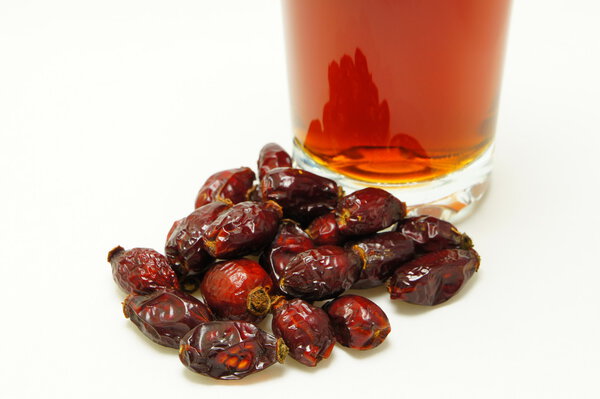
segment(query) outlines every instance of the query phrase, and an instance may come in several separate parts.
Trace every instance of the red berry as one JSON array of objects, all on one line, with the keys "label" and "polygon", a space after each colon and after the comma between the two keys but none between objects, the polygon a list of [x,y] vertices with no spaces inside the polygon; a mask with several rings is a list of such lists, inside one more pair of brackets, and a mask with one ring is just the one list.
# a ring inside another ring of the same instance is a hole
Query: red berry
[{"label": "red berry", "polygon": [[401,264],[411,259],[414,254],[414,242],[398,232],[385,232],[376,234],[352,243],[348,245],[354,253],[360,256],[363,262],[360,276],[357,281],[353,284],[353,288],[370,288],[382,285]]},{"label": "red berry", "polygon": [[244,167],[226,170],[214,174],[209,177],[198,192],[195,204],[195,209],[199,207],[217,200],[227,200],[233,203],[238,203],[246,200],[246,194],[252,188],[255,178],[254,172],[250,168]]},{"label": "red berry", "polygon": [[212,257],[219,258],[235,258],[256,252],[269,244],[275,235],[282,215],[280,206],[271,201],[261,203],[246,201],[234,205],[220,214],[207,228],[203,236],[203,246]]},{"label": "red berry", "polygon": [[214,321],[201,324],[193,329],[183,337],[180,344],[179,357],[182,363],[193,371],[216,379],[231,380],[243,378],[253,373],[263,370],[277,362],[283,362],[287,353],[287,348],[282,341],[267,333],[250,323],[235,321]]},{"label": "red berry", "polygon": [[422,216],[404,219],[397,227],[397,231],[414,241],[416,248],[421,252],[433,252],[445,249],[457,248],[464,249],[469,249],[473,247],[471,239],[465,234],[460,233],[456,227],[450,223],[431,216]]},{"label": "red berry", "polygon": [[341,234],[338,227],[335,214],[333,213],[328,213],[314,219],[306,230],[307,234],[309,235],[316,245],[339,245],[344,242],[344,238]]},{"label": "red berry", "polygon": [[391,330],[388,318],[380,307],[375,303],[364,297],[356,295],[344,295],[326,304],[324,308],[329,316],[337,341],[342,345],[350,348],[362,350],[373,349],[382,343]]},{"label": "red berry", "polygon": [[330,325],[329,318],[325,311],[300,299],[294,299],[290,301],[279,299],[273,306],[272,330],[276,337],[282,338],[290,350],[290,356],[299,362],[313,368],[320,360],[328,358],[335,344],[335,339]]},{"label": "red berry", "polygon": [[180,280],[190,282],[203,273],[213,258],[204,250],[202,238],[208,227],[218,216],[221,213],[230,207],[231,205],[218,201],[201,206],[184,218],[175,222],[168,236],[165,246],[165,253],[169,261]]},{"label": "red berry", "polygon": [[388,192],[382,189],[369,187],[355,192],[340,199],[336,209],[336,219],[341,234],[350,236],[372,234],[390,226],[405,217],[406,213],[406,205]]},{"label": "red berry", "polygon": [[127,297],[123,303],[123,309],[125,316],[131,320],[149,339],[161,345],[174,348],[179,348],[180,339],[193,328],[202,323],[213,320],[213,316],[210,310],[203,302],[192,296],[176,290],[168,290],[158,291],[148,295],[138,295],[132,294]]},{"label": "red berry", "polygon": [[281,167],[292,167],[292,161],[290,156],[282,147],[275,143],[267,143],[261,150],[259,156],[258,163],[259,179],[262,179],[266,173],[273,169]]},{"label": "red berry", "polygon": [[361,259],[351,251],[335,246],[322,246],[317,248],[308,250],[294,256],[283,271],[280,282],[280,287],[283,292],[289,295],[311,301],[328,299],[333,298],[350,288],[360,275]]},{"label": "red berry", "polygon": [[127,293],[147,294],[160,289],[167,288],[172,288],[179,289],[179,283],[174,272],[165,256],[151,249],[143,248],[135,248],[127,250],[119,246],[111,250],[108,254],[108,261],[111,263],[114,281]]},{"label": "red berry", "polygon": [[448,249],[439,251],[428,253],[404,264],[395,271],[388,283],[388,290],[392,299],[399,299],[410,303],[430,306],[442,303],[453,297],[479,268],[480,258],[476,251],[472,249],[467,250],[457,249]]},{"label": "red berry", "polygon": [[291,168],[277,168],[269,171],[261,180],[261,191],[263,200],[271,200],[276,202],[282,207],[285,216],[302,223],[307,223],[316,217],[327,213],[335,208],[341,189],[334,181],[303,170]]},{"label": "red berry", "polygon": [[208,305],[218,318],[232,320],[242,320],[252,322],[257,322],[263,319],[270,309],[270,301],[269,294],[273,284],[271,279],[266,272],[258,263],[248,259],[233,260],[214,263],[206,273],[200,287],[202,294]]}]

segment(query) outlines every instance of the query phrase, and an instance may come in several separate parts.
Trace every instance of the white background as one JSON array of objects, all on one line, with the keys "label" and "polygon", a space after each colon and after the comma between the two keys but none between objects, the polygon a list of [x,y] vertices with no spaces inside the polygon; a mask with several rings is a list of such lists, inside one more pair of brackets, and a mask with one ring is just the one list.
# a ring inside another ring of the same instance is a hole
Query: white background
[{"label": "white background", "polygon": [[289,112],[280,5],[276,0],[233,1],[67,0],[44,1],[0,0],[0,344],[0,397],[5,398],[73,398],[258,397],[531,398],[600,398],[600,297],[599,136],[600,6],[596,0],[516,0],[507,55],[492,189],[475,214],[459,226],[473,237],[483,260],[480,271],[462,294],[445,305],[430,310],[388,301],[382,289],[368,292],[389,314],[393,330],[384,345],[370,353],[357,353],[337,347],[331,358],[312,370],[292,361],[238,382],[216,382],[188,371],[180,364],[175,351],[149,343],[121,313],[119,304],[125,295],[114,286],[105,253],[116,245],[161,248],[172,221],[190,213],[197,188],[213,171],[254,164],[260,146],[274,140],[290,148]]}]

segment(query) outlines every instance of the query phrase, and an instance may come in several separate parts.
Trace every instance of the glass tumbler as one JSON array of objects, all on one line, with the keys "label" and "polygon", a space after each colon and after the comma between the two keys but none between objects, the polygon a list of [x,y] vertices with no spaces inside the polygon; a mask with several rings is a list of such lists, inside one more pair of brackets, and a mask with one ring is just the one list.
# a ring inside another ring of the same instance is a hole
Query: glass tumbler
[{"label": "glass tumbler", "polygon": [[381,187],[391,192],[407,203],[412,214],[428,214],[454,221],[468,215],[488,187],[497,115],[504,52],[511,0],[282,0],[287,46],[288,70],[294,140],[293,158],[297,166],[338,181],[349,192],[369,186]]}]

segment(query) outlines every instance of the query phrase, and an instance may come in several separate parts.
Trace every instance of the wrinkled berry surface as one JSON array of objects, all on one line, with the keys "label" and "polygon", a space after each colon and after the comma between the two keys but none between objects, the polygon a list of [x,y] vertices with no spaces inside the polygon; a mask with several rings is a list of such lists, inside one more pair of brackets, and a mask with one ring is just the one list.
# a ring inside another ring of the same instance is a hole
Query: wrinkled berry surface
[{"label": "wrinkled berry surface", "polygon": [[273,169],[283,167],[292,167],[292,160],[290,156],[282,147],[275,143],[268,143],[260,150],[259,157],[257,164],[259,173],[259,179],[262,179],[266,173]]},{"label": "wrinkled berry surface", "polygon": [[480,262],[479,256],[475,250],[448,249],[425,254],[403,265],[396,270],[388,283],[388,290],[392,299],[399,299],[406,302],[422,305],[436,305],[446,301],[455,295],[478,269]]},{"label": "wrinkled berry surface", "polygon": [[217,379],[229,380],[240,379],[259,371],[263,370],[277,362],[282,362],[287,352],[287,348],[272,335],[267,333],[250,323],[235,321],[214,321],[201,324],[193,329],[183,337],[180,344],[179,357],[182,363],[193,371]]},{"label": "wrinkled berry surface", "polygon": [[348,246],[352,251],[361,257],[362,261],[362,266],[360,275],[357,281],[353,284],[353,288],[370,288],[382,285],[401,264],[411,259],[414,254],[414,246],[413,241],[398,232],[383,232],[352,242]]},{"label": "wrinkled berry surface", "polygon": [[288,301],[281,299],[274,306],[272,324],[272,330],[276,337],[282,338],[290,350],[289,355],[300,363],[313,367],[320,361],[329,357],[335,344],[335,338],[326,312],[300,299],[295,299]]},{"label": "wrinkled berry surface", "polygon": [[193,328],[202,323],[213,320],[213,315],[207,306],[195,297],[176,290],[168,289],[145,295],[139,295],[133,294],[128,296],[123,303],[123,309],[125,316],[131,320],[140,330],[143,334],[156,343],[168,347],[179,348],[180,339]]},{"label": "wrinkled berry surface", "polygon": [[114,281],[127,293],[146,294],[164,288],[172,288],[179,289],[180,286],[175,273],[171,267],[166,257],[159,253],[151,249],[145,248],[135,248],[127,250],[119,246],[109,252],[108,256],[108,260],[111,264]]},{"label": "wrinkled berry surface", "polygon": [[385,339],[391,330],[390,324],[386,315],[380,307],[370,300],[364,297],[356,295],[344,295],[328,303],[324,307],[329,315],[336,339],[342,345],[353,349],[364,350],[372,349],[380,345]]},{"label": "wrinkled berry surface", "polygon": [[306,230],[307,233],[316,245],[320,246],[323,245],[339,245],[343,243],[345,239],[341,234],[338,227],[335,214],[331,212],[318,217],[313,220]]},{"label": "wrinkled berry surface", "polygon": [[285,294],[311,301],[328,299],[335,297],[351,287],[360,274],[361,260],[359,256],[350,251],[338,246],[323,246],[305,251],[293,257],[283,271],[280,282],[280,288]]},{"label": "wrinkled berry surface", "polygon": [[199,207],[217,200],[227,200],[233,203],[238,203],[246,200],[247,193],[252,187],[256,176],[250,168],[244,167],[235,169],[231,169],[218,172],[209,177],[200,189],[197,195],[195,203],[195,209]]},{"label": "wrinkled berry surface", "polygon": [[268,295],[273,285],[272,281],[266,272],[258,263],[248,259],[240,259],[236,260],[224,261],[213,264],[205,274],[200,287],[203,297],[210,308],[219,319],[240,320],[254,322],[260,321],[268,313],[270,302]]},{"label": "wrinkled berry surface", "polygon": [[302,223],[307,223],[316,217],[324,214],[335,208],[341,190],[334,181],[303,170],[290,168],[277,168],[268,172],[261,180],[261,190],[263,200],[272,200],[278,203],[283,209],[285,217],[295,220]]},{"label": "wrinkled berry surface", "polygon": [[277,233],[272,243],[263,253],[260,260],[261,264],[270,275],[275,285],[274,289],[274,293],[281,293],[279,286],[280,277],[284,269],[292,258],[297,254],[310,249],[315,248],[313,242],[297,223],[288,219],[283,219],[280,225]]},{"label": "wrinkled berry surface", "polygon": [[341,234],[350,236],[372,234],[388,227],[402,219],[406,214],[406,205],[388,192],[382,189],[369,187],[355,192],[340,199],[336,209],[336,220]]},{"label": "wrinkled berry surface", "polygon": [[470,249],[473,245],[471,239],[465,234],[460,233],[456,227],[450,223],[431,216],[421,216],[419,217],[413,217],[405,219],[398,225],[397,230],[407,237],[414,241],[417,249],[421,252],[433,252],[445,249],[457,248],[464,249]]},{"label": "wrinkled berry surface", "polygon": [[246,201],[234,205],[220,214],[215,221],[208,226],[203,236],[203,246],[212,257],[219,258],[234,258],[253,253],[269,244],[277,232],[279,222],[282,216],[280,207],[271,201],[264,203]]},{"label": "wrinkled berry surface", "polygon": [[216,219],[219,214],[230,207],[230,205],[217,201],[201,206],[185,218],[175,222],[168,236],[165,246],[165,253],[170,263],[180,280],[202,273],[213,258],[204,250],[202,238],[209,225]]}]

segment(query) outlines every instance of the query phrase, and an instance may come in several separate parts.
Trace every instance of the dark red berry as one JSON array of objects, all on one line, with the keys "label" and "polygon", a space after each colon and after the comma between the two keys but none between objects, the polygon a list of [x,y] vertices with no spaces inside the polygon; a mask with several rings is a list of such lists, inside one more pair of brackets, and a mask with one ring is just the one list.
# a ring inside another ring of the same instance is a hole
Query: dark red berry
[{"label": "dark red berry", "polygon": [[333,213],[328,213],[314,219],[308,227],[306,231],[315,244],[316,245],[339,245],[344,242],[344,238],[341,234],[338,227],[335,214]]},{"label": "dark red berry", "polygon": [[473,247],[471,239],[465,234],[460,233],[456,227],[450,223],[431,216],[421,216],[419,217],[413,217],[405,219],[398,225],[397,230],[407,237],[414,241],[417,249],[422,252],[433,252],[445,249],[457,248],[464,249],[469,249]]},{"label": "dark red berry", "polygon": [[[200,277],[212,260],[212,257],[204,250],[202,237],[210,224],[216,219],[219,214],[230,207],[231,205],[218,201],[201,206],[188,216],[180,220],[175,222],[168,236],[165,247],[165,254],[175,272],[180,280],[192,283],[192,289],[195,276]],[[185,289],[187,284],[183,284]]]},{"label": "dark red berry", "polygon": [[360,275],[357,281],[353,284],[353,288],[370,288],[382,285],[401,264],[411,259],[414,254],[414,242],[398,232],[383,232],[348,244],[348,247],[362,259],[362,267]]},{"label": "dark red berry", "polygon": [[308,250],[294,256],[283,271],[280,282],[280,289],[285,293],[294,297],[299,297],[309,301],[329,299],[335,297],[351,287],[359,275],[362,262],[359,256],[348,250],[335,246],[323,246]]},{"label": "dark red berry", "polygon": [[270,308],[270,301],[269,294],[273,285],[272,281],[266,272],[258,263],[248,259],[233,260],[214,263],[206,273],[200,287],[203,296],[210,308],[218,318],[232,320],[242,320],[252,322],[260,321],[268,312]]},{"label": "dark red berry", "polygon": [[180,339],[193,328],[200,324],[213,320],[212,313],[204,303],[192,296],[176,290],[168,289],[145,295],[130,294],[123,303],[123,312],[148,338],[160,345],[175,348],[179,348]]},{"label": "dark red berry", "polygon": [[255,178],[254,172],[250,168],[244,167],[226,170],[214,174],[209,177],[200,189],[197,195],[195,203],[195,209],[199,207],[217,200],[231,201],[233,203],[238,203],[246,200],[247,192],[252,188]]},{"label": "dark red berry", "polygon": [[320,361],[329,357],[335,344],[335,339],[330,325],[329,318],[326,312],[300,299],[294,299],[290,301],[279,299],[273,306],[272,330],[276,337],[282,338],[290,350],[290,356],[299,362],[313,368]]},{"label": "dark red berry", "polygon": [[326,304],[324,307],[331,320],[331,324],[338,342],[342,345],[353,349],[364,350],[372,349],[380,345],[391,331],[390,323],[386,315],[378,305],[364,297],[356,295],[344,295]]},{"label": "dark red berry", "polygon": [[261,150],[259,155],[258,164],[259,179],[262,179],[266,173],[273,169],[281,167],[292,167],[292,161],[290,156],[282,147],[275,143],[267,143]]},{"label": "dark red berry", "polygon": [[283,362],[287,354],[287,348],[281,339],[277,339],[250,323],[235,321],[214,321],[201,324],[184,336],[180,343],[179,358],[185,366],[195,372],[217,379],[230,380],[241,379],[253,373],[263,370],[277,362]]},{"label": "dark red berry", "polygon": [[480,258],[476,251],[472,249],[467,250],[457,249],[447,249],[425,254],[403,265],[396,270],[388,283],[388,290],[392,299],[398,299],[415,304],[432,306],[445,302],[457,293],[460,289],[478,269],[480,264]]},{"label": "dark red berry", "polygon": [[234,205],[220,214],[215,221],[208,226],[203,237],[203,244],[208,253],[215,258],[234,258],[253,253],[269,244],[275,235],[282,215],[280,206],[271,201],[264,203],[246,201]]},{"label": "dark red berry", "polygon": [[288,219],[283,219],[279,227],[278,232],[270,246],[262,254],[260,260],[261,264],[269,274],[276,286],[273,293],[280,294],[279,283],[280,277],[284,269],[292,258],[297,254],[310,249],[315,248],[313,242],[297,223]]},{"label": "dark red berry", "polygon": [[172,288],[179,289],[179,283],[175,274],[166,257],[159,253],[151,249],[145,248],[135,248],[127,250],[119,246],[108,252],[108,261],[111,263],[114,280],[126,293],[147,294],[160,289],[167,288]]},{"label": "dark red berry", "polygon": [[277,168],[268,172],[261,180],[262,200],[272,200],[278,203],[283,209],[285,217],[304,223],[309,222],[316,217],[324,214],[335,208],[341,190],[334,181],[303,170],[290,168]]},{"label": "dark red berry", "polygon": [[381,189],[369,187],[355,192],[340,199],[336,209],[336,220],[341,234],[350,236],[372,234],[390,226],[405,217],[406,213],[406,205],[388,192]]}]

